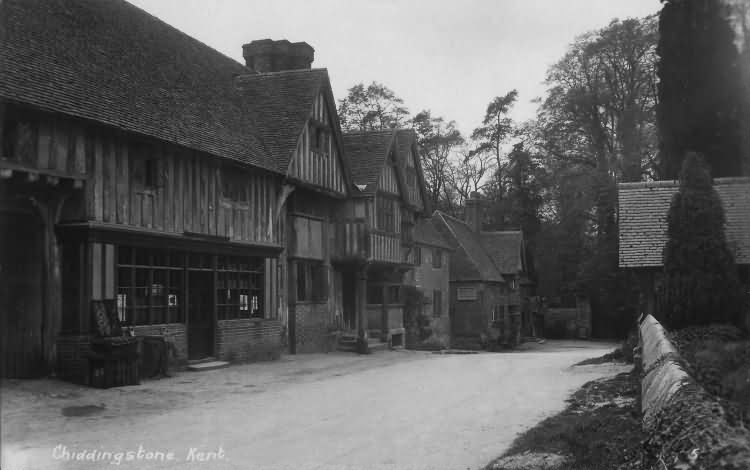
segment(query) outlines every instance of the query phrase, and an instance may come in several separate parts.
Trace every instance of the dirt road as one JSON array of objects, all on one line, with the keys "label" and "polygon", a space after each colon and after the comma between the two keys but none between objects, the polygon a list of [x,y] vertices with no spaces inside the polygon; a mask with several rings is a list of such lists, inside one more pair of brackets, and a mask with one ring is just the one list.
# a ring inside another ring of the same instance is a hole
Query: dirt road
[{"label": "dirt road", "polygon": [[576,362],[609,352],[615,345],[600,343],[551,343],[515,353],[455,355],[397,351],[364,356],[341,354],[287,356],[274,363],[238,365],[225,369],[196,373],[185,372],[168,379],[147,381],[140,386],[98,390],[47,380],[2,382],[2,468],[6,470],[131,468],[300,470],[305,469],[477,469],[502,453],[517,434],[564,407],[564,399],[584,382],[628,369],[611,365],[569,367]]}]

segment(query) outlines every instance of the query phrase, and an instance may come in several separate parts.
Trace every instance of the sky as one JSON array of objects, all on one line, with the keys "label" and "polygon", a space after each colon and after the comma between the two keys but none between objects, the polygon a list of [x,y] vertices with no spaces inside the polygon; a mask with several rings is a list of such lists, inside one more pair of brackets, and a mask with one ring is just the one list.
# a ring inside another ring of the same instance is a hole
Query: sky
[{"label": "sky", "polygon": [[308,42],[315,50],[314,67],[327,67],[336,101],[344,97],[354,84],[376,81],[385,85],[401,97],[412,114],[429,108],[433,115],[456,121],[458,128],[466,135],[480,125],[488,103],[495,97],[517,88],[520,96],[511,113],[512,118],[523,121],[534,117],[537,105],[531,100],[543,96],[545,71],[563,56],[568,46],[579,35],[605,26],[614,18],[640,17],[659,12],[660,0],[298,0],[128,0],[144,10],[243,64],[242,45],[256,39],[284,39]]}]

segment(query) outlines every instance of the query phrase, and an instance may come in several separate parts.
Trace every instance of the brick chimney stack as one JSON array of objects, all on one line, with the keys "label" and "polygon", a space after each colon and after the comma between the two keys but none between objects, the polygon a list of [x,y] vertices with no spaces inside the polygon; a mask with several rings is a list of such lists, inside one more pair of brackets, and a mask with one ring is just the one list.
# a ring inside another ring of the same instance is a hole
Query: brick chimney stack
[{"label": "brick chimney stack", "polygon": [[256,72],[261,73],[305,69],[310,69],[314,58],[314,50],[310,45],[305,42],[300,42],[292,43],[285,39],[276,41],[269,39],[253,40],[248,44],[243,45],[243,56],[246,62],[246,66]]},{"label": "brick chimney stack", "polygon": [[465,221],[469,227],[477,233],[481,231],[484,217],[483,216],[482,200],[480,194],[477,192],[472,192],[469,197],[465,202]]}]

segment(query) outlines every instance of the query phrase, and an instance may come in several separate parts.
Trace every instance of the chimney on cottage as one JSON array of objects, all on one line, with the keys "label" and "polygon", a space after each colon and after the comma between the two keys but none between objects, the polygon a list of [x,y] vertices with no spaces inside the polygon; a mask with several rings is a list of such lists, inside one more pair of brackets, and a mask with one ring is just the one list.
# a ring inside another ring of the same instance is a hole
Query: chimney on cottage
[{"label": "chimney on cottage", "polygon": [[292,43],[287,40],[279,40],[264,39],[252,41],[248,44],[243,45],[243,56],[246,62],[246,66],[256,72],[261,73],[305,69],[310,69],[314,58],[314,50],[310,45],[305,42],[298,42]]},{"label": "chimney on cottage", "polygon": [[469,227],[477,233],[481,231],[483,220],[483,215],[482,200],[480,194],[477,192],[472,192],[465,202],[465,221]]}]

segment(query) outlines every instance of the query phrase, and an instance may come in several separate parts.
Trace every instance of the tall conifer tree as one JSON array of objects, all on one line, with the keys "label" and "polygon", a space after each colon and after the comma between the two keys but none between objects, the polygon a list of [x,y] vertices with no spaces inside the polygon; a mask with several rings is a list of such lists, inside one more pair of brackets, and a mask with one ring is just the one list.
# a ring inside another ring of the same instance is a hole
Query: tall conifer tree
[{"label": "tall conifer tree", "polygon": [[743,119],[748,101],[742,81],[740,54],[735,43],[735,33],[730,23],[730,11],[724,2],[716,0],[662,0],[664,5],[659,17],[658,72],[659,76],[657,118],[660,141],[659,178],[664,179],[676,179],[686,151],[693,151],[705,154],[714,177],[737,176],[741,175]]},{"label": "tall conifer tree", "polygon": [[724,231],[725,218],[721,200],[712,185],[712,180],[705,160],[698,154],[691,152],[686,155],[681,172],[679,192],[673,197],[668,215],[668,240],[663,252],[665,283],[660,305],[660,319],[671,328],[680,328],[690,325],[703,325],[716,322],[739,322],[744,298],[732,252],[728,248]]}]

